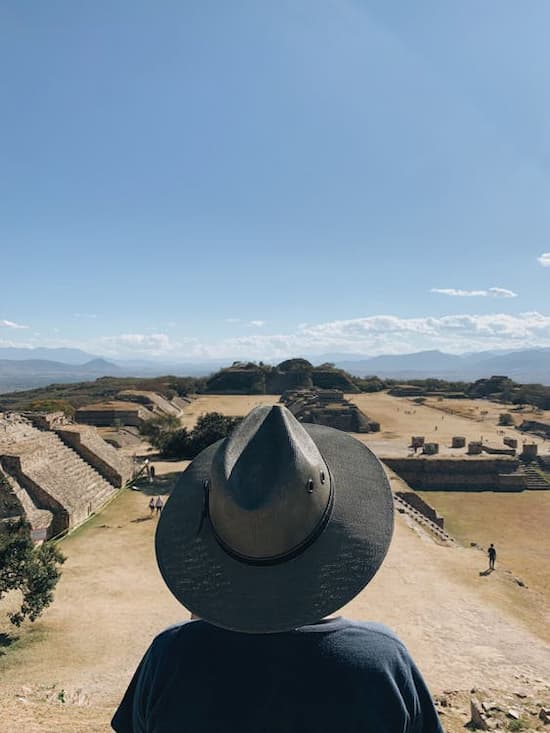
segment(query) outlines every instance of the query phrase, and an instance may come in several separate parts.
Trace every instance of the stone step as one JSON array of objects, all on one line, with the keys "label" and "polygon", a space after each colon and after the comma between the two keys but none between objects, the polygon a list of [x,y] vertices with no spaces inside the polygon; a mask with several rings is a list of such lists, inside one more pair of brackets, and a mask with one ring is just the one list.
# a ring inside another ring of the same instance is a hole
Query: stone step
[{"label": "stone step", "polygon": [[394,495],[394,500],[399,509],[429,530],[440,539],[447,542],[454,543],[454,539],[436,524],[412,506],[401,497]]},{"label": "stone step", "polygon": [[116,492],[116,488],[107,481],[72,448],[66,445],[56,433],[38,429],[27,423],[7,424],[6,431],[0,431],[0,452],[20,457],[21,479],[28,487],[32,498],[32,486],[36,485],[58,503],[65,507],[71,517],[71,524],[84,520],[89,511],[96,511]]}]

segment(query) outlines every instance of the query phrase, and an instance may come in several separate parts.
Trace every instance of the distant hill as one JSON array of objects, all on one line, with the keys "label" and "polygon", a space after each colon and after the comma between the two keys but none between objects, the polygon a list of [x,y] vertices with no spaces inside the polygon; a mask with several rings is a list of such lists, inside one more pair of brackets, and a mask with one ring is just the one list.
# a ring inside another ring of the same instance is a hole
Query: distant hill
[{"label": "distant hill", "polygon": [[[451,381],[473,381],[497,374],[506,375],[517,382],[550,385],[550,348],[538,348],[509,351],[489,351],[456,355],[436,350],[430,350],[398,355],[383,355],[369,358],[354,354],[324,354],[313,359],[320,367],[302,359],[289,359],[281,364],[291,364],[290,369],[247,362],[234,362],[233,366],[224,369],[220,360],[209,360],[202,362],[179,362],[165,363],[152,360],[110,361],[78,349],[18,348],[0,348],[0,393],[34,388],[57,383],[72,383],[103,376],[142,377],[151,378],[168,374],[198,377],[213,375],[208,388],[211,392],[260,393],[280,392],[287,388],[301,386],[330,386],[347,391],[352,391],[348,376],[337,379],[336,372],[356,377],[377,376],[381,378],[398,380],[436,378]],[[300,372],[300,362],[306,362],[313,371],[309,377]],[[275,376],[277,370],[286,372],[282,380]]]},{"label": "distant hill", "polygon": [[[119,393],[129,390],[137,390],[153,392],[170,399],[178,395],[182,397],[194,392],[204,385],[204,379],[198,379],[190,377],[179,377],[167,376],[151,378],[103,376],[94,380],[75,382],[67,382],[60,384],[51,384],[33,389],[21,391],[12,391],[0,395],[0,412],[4,410],[11,410],[18,411],[30,409],[44,409],[35,407],[35,403],[64,403],[75,409],[85,405],[117,399],[128,399]],[[60,405],[57,409],[62,409]]]},{"label": "distant hill", "polygon": [[12,359],[0,359],[0,392],[9,392],[18,390],[45,386],[55,382],[77,382],[104,376],[114,376],[120,371],[117,366],[102,359],[97,358],[80,365],[37,359],[16,360]]},{"label": "distant hill", "polygon": [[497,374],[506,375],[518,382],[550,385],[550,348],[532,349],[498,353],[492,351],[473,354],[454,355],[435,350],[398,355],[387,355],[364,359],[344,360],[338,361],[336,365],[353,375],[362,377],[373,375],[386,378],[399,379],[423,379],[431,377],[450,380],[471,381]]},{"label": "distant hill", "polygon": [[38,347],[32,348],[0,347],[0,360],[44,360],[48,361],[61,362],[65,364],[80,365],[98,358],[97,356],[75,348],[54,348]]}]

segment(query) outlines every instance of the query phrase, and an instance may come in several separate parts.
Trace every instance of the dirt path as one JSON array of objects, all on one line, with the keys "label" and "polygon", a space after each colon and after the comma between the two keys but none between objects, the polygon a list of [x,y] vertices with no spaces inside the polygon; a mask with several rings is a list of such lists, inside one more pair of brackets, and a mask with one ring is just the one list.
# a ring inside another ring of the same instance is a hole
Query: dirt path
[{"label": "dirt path", "polygon": [[[54,604],[31,631],[23,630],[20,642],[0,657],[0,673],[3,682],[0,700],[10,722],[4,733],[44,731],[64,733],[109,731],[108,719],[144,650],[155,633],[187,615],[166,589],[157,571],[153,549],[155,520],[148,519],[145,496],[130,491],[123,494],[88,525],[62,544],[68,558]],[[435,693],[449,689],[466,690],[475,685],[498,688],[524,684],[528,687],[550,678],[550,647],[528,627],[542,610],[534,593],[514,585],[503,571],[488,577],[479,577],[485,558],[475,549],[440,547],[399,517],[389,556],[375,581],[343,611],[353,618],[380,620],[394,628],[410,648]],[[1,631],[10,631],[4,623]]]}]

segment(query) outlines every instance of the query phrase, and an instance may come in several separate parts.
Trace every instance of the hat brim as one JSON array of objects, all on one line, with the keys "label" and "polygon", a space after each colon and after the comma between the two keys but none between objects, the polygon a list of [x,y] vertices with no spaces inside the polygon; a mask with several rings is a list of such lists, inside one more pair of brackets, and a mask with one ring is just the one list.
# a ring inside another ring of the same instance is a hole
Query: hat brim
[{"label": "hat brim", "polygon": [[382,563],[389,547],[393,531],[393,500],[388,480],[379,461],[366,446],[342,431],[318,425],[302,424],[318,447],[329,469],[334,493],[332,513],[322,533],[298,555],[275,564],[259,566],[242,561],[227,553],[217,540],[205,511],[204,482],[209,478],[211,462],[219,443],[214,444],[200,453],[182,474],[161,514],[156,534],[156,555],[161,574],[169,589],[186,608],[201,618],[222,628],[247,633],[272,633],[286,631],[317,621],[341,608],[361,591],[373,577]]}]

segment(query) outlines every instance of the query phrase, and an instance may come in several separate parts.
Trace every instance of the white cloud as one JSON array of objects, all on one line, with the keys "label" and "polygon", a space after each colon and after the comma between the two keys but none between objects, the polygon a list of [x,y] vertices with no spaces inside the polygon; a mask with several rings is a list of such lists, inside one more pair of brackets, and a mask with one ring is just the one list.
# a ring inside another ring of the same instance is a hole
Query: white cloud
[{"label": "white cloud", "polygon": [[237,318],[233,318],[229,317],[231,318],[226,318],[225,321],[227,323],[233,324],[235,323],[239,323],[241,319]]},{"label": "white cloud", "polygon": [[179,344],[172,342],[167,334],[159,333],[143,334],[133,333],[131,334],[122,334],[115,336],[104,337],[100,340],[100,344],[107,350],[115,355],[127,353],[140,354],[151,356],[159,356],[174,352]]},{"label": "white cloud", "polygon": [[29,326],[18,324],[14,322],[7,320],[0,319],[0,327],[5,327],[15,329],[25,329],[29,328]]},{"label": "white cloud", "polygon": [[208,343],[189,344],[184,353],[187,358],[244,358],[272,360],[299,355],[318,355],[328,352],[373,354],[406,353],[419,350],[436,349],[453,353],[490,349],[521,348],[550,346],[550,317],[536,312],[513,315],[507,314],[459,315],[436,317],[401,318],[391,315],[378,315],[355,319],[335,321],[306,326],[286,334],[254,334]]},{"label": "white cloud", "polygon": [[509,349],[550,347],[550,316],[533,311],[517,314],[464,314],[436,317],[428,316],[407,318],[386,314],[312,324],[303,324],[286,333],[270,333],[266,329],[249,331],[246,335],[209,341],[183,336],[174,341],[165,333],[127,333],[84,342],[71,342],[64,339],[31,339],[24,345],[77,346],[90,352],[113,358],[135,357],[167,359],[171,361],[218,359],[230,361],[234,359],[279,360],[293,356],[317,356],[332,352],[370,355],[407,353],[420,350],[437,349],[452,353],[459,353],[492,349]]},{"label": "white cloud", "polygon": [[252,320],[249,325],[251,326],[258,327],[263,327],[266,323],[265,321],[261,320]]},{"label": "white cloud", "polygon": [[493,287],[483,290],[468,290],[449,288],[432,288],[430,292],[457,297],[497,297],[512,298],[517,297],[517,293],[507,289],[498,287]]},{"label": "white cloud", "polygon": [[92,319],[96,319],[98,315],[91,313],[75,313],[74,316],[76,318]]},{"label": "white cloud", "polygon": [[539,257],[537,258],[538,262],[544,267],[550,267],[550,252],[546,252],[548,253],[544,253]]},{"label": "white cloud", "polygon": [[511,298],[518,297],[518,294],[510,290],[502,288],[496,287],[492,287],[488,289],[488,295],[495,297],[500,297]]}]

